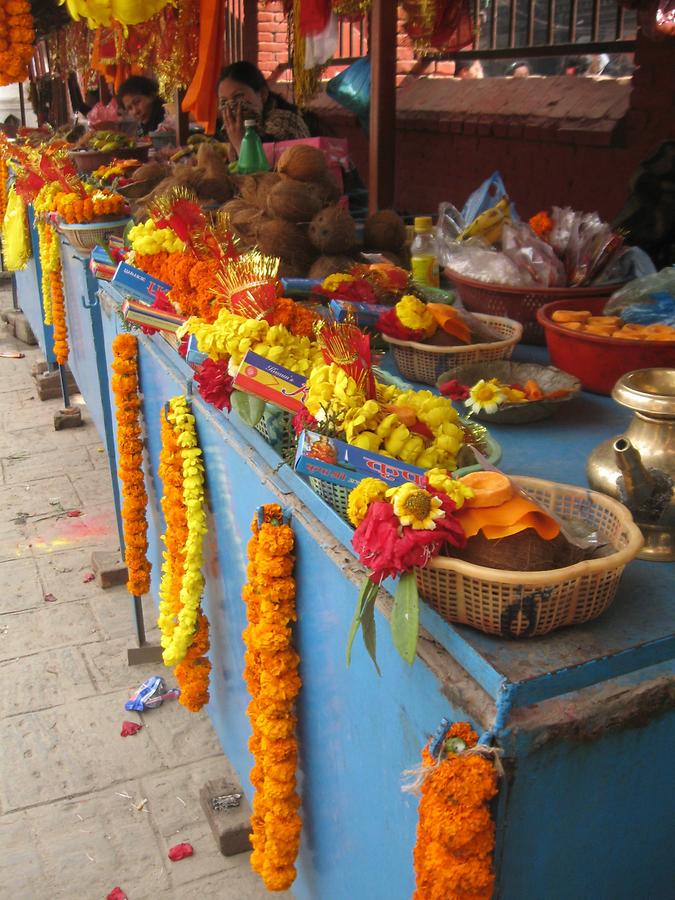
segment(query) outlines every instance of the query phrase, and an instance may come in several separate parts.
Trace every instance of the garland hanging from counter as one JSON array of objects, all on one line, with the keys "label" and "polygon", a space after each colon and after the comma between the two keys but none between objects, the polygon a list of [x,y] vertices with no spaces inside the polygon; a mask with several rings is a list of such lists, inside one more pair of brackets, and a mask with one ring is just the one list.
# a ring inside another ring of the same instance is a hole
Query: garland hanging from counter
[{"label": "garland hanging from counter", "polygon": [[37,224],[41,273],[42,296],[44,311],[44,324],[53,326],[53,351],[58,364],[63,365],[67,362],[69,354],[68,335],[66,318],[62,268],[59,239],[56,231],[50,223],[38,220]]},{"label": "garland hanging from counter", "polygon": [[423,749],[421,767],[405,774],[414,777],[414,781],[405,787],[405,791],[421,794],[416,843],[413,854],[417,886],[412,900],[490,900],[493,894],[494,878],[492,863],[495,840],[495,827],[488,804],[497,793],[498,750],[478,744],[478,736],[467,722],[456,722]]},{"label": "garland hanging from counter", "polygon": [[144,482],[142,428],[140,419],[141,399],[139,395],[137,356],[137,338],[125,332],[117,336],[112,343],[113,355],[111,384],[114,395],[117,426],[118,472],[122,485],[123,504],[122,513],[125,547],[125,559],[128,570],[127,588],[132,595],[140,597],[149,590],[151,565],[147,558],[147,530],[146,509],[148,501]]},{"label": "garland hanging from counter", "polygon": [[246,645],[244,678],[252,698],[247,711],[252,729],[249,745],[255,764],[250,776],[254,789],[251,842],[253,849],[250,865],[262,878],[268,891],[288,890],[296,876],[294,864],[298,852],[302,822],[299,812],[300,799],[296,791],[297,747],[294,702],[302,684],[298,671],[299,657],[293,648],[291,623],[297,620],[293,566],[294,535],[289,525],[284,524],[282,510],[278,505],[271,504],[260,508],[260,517],[254,517],[251,527],[253,535],[248,544],[248,582],[243,589],[243,599],[247,606],[248,624],[242,635]]},{"label": "garland hanging from counter", "polygon": [[161,630],[165,665],[175,665],[174,673],[181,688],[180,703],[191,711],[198,712],[209,699],[208,689],[211,664],[206,655],[209,649],[209,622],[200,605],[204,582],[201,570],[203,536],[206,532],[206,518],[204,508],[204,470],[192,415],[184,397],[175,397],[169,403],[167,411],[162,411],[161,427],[162,443],[159,472],[164,488],[164,494],[161,502],[166,524],[166,531],[162,538],[166,546],[160,588],[160,609],[158,623]]},{"label": "garland hanging from counter", "polygon": [[0,86],[26,81],[29,76],[28,67],[33,54],[33,43],[35,39],[34,24],[30,2],[26,0],[0,0],[0,44],[2,48],[0,52]]}]

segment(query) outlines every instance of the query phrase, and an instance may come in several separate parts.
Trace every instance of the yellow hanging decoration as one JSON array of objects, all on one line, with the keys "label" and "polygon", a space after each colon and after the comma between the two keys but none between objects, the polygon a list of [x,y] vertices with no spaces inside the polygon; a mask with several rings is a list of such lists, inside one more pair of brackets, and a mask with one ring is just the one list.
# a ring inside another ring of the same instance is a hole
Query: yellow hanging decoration
[{"label": "yellow hanging decoration", "polygon": [[12,186],[9,192],[2,226],[3,256],[5,267],[8,271],[16,271],[24,268],[32,253],[29,234],[25,203]]},{"label": "yellow hanging decoration", "polygon": [[102,26],[109,27],[114,20],[124,25],[135,25],[148,20],[171,2],[175,6],[174,0],[144,0],[143,4],[136,0],[59,0],[60,5],[65,5],[71,17],[76,21],[85,18],[91,28]]}]

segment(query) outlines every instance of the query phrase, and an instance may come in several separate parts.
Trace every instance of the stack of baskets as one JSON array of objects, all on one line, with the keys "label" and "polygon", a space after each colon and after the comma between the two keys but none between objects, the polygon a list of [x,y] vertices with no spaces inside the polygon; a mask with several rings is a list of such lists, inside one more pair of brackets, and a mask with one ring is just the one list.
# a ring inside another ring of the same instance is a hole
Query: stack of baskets
[{"label": "stack of baskets", "polygon": [[502,338],[493,342],[454,346],[438,346],[402,340],[383,335],[390,347],[397,366],[403,377],[411,381],[435,386],[440,375],[451,370],[476,362],[485,362],[501,359],[509,359],[516,345],[522,337],[523,329],[519,322],[506,318],[490,315],[476,316]]},{"label": "stack of baskets", "polygon": [[518,322],[522,325],[522,341],[528,344],[545,344],[544,331],[541,324],[537,320],[537,312],[545,304],[558,300],[587,300],[599,297],[606,301],[613,292],[619,288],[621,284],[612,284],[583,287],[528,288],[491,284],[460,276],[446,268],[445,273],[456,289],[462,302],[467,309],[475,313],[505,317]]}]

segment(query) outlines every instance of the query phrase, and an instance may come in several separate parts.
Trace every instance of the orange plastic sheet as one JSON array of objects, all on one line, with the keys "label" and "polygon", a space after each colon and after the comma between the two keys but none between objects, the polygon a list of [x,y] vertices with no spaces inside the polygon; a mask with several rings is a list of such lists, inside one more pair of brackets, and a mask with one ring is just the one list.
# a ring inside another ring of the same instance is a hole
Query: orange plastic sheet
[{"label": "orange plastic sheet", "polygon": [[223,62],[223,39],[225,15],[225,0],[200,0],[199,17],[199,42],[198,61],[195,74],[188,88],[182,104],[183,112],[191,112],[196,122],[203,126],[207,133],[212,134],[215,130],[217,110],[217,86],[218,78]]},{"label": "orange plastic sheet", "polygon": [[469,539],[481,531],[484,537],[491,540],[509,536],[532,527],[543,540],[552,540],[559,534],[560,528],[556,521],[545,513],[534,502],[517,495],[497,506],[491,507],[472,508],[466,504],[455,513]]},{"label": "orange plastic sheet", "polygon": [[427,309],[431,312],[440,328],[449,334],[466,344],[471,343],[471,333],[469,328],[463,320],[457,310],[445,304],[439,303],[427,303]]}]

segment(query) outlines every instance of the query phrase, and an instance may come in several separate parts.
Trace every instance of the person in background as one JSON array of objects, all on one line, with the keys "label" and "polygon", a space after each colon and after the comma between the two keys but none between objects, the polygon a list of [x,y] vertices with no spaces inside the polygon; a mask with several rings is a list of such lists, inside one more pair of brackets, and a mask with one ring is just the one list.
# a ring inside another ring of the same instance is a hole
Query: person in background
[{"label": "person in background", "polygon": [[476,59],[477,60],[456,61],[454,77],[467,80],[476,79],[482,79],[484,75],[482,64],[480,60]]},{"label": "person in background", "polygon": [[137,122],[139,135],[145,135],[156,130],[165,119],[166,114],[164,104],[159,95],[159,86],[153,79],[142,76],[131,76],[121,85],[117,94],[118,105]]},{"label": "person in background", "polygon": [[222,117],[222,133],[238,156],[245,129],[244,122],[248,119],[256,119],[256,128],[263,142],[294,140],[310,137],[310,131],[299,110],[280,95],[270,90],[262,73],[254,64],[244,61],[239,61],[227,66],[222,70],[217,88],[219,109]]},{"label": "person in background", "polygon": [[524,60],[517,60],[507,67],[505,74],[506,77],[526,78],[533,74],[529,63]]}]

